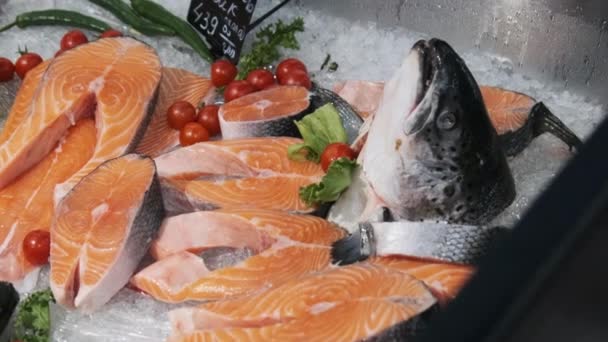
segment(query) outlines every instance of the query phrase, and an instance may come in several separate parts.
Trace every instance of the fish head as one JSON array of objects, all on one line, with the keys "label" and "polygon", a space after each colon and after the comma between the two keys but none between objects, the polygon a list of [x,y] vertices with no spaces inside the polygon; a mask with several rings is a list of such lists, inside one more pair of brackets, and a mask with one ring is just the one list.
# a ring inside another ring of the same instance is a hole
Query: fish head
[{"label": "fish head", "polygon": [[436,39],[418,41],[412,48],[401,67],[387,85],[380,105],[369,132],[362,160],[364,173],[376,194],[391,210],[395,217],[411,220],[438,219],[456,223],[482,223],[488,221],[503,210],[513,201],[515,194],[513,179],[496,132],[490,121],[479,87],[462,58],[444,41]]}]

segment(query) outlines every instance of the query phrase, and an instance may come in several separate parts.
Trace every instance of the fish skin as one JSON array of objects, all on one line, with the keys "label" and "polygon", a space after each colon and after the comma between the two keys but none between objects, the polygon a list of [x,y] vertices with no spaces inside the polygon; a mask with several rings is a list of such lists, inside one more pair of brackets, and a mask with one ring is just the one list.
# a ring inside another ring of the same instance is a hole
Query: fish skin
[{"label": "fish skin", "polygon": [[17,80],[13,80],[9,82],[0,83],[0,130],[2,130],[6,121],[8,113],[10,110],[20,85],[20,82]]},{"label": "fish skin", "polygon": [[310,112],[306,110],[296,114],[270,120],[258,121],[236,122],[226,122],[220,114],[220,121],[222,136],[225,139],[235,139],[253,137],[267,137],[272,136],[281,137],[301,137],[297,128],[293,122],[300,120]]},{"label": "fish skin", "polygon": [[318,108],[328,103],[332,103],[337,110],[347,135],[349,144],[354,143],[358,136],[362,125],[363,125],[363,121],[354,108],[345,100],[333,91],[323,88],[314,83],[313,82],[311,101],[313,107]]},{"label": "fish skin", "polygon": [[[440,40],[433,39],[416,43],[400,69],[387,84],[380,106],[372,122],[367,140],[359,159],[363,169],[362,175],[372,190],[369,195],[388,208],[396,219],[411,220],[431,219],[461,224],[482,224],[489,221],[511,204],[515,196],[515,184],[497,135],[490,121],[478,86],[464,62],[448,44]],[[362,217],[357,220],[362,223],[368,219]]]},{"label": "fish skin", "polygon": [[[136,154],[129,154],[106,162],[97,167],[93,172],[81,180],[60,203],[51,230],[50,283],[54,295],[58,303],[65,307],[78,308],[85,312],[93,312],[110,300],[128,281],[147,252],[149,246],[159,227],[164,216],[160,187],[156,172],[156,168],[152,159]],[[116,175],[116,168],[121,166],[128,169],[133,163],[136,171],[145,171],[143,182],[137,186],[145,186],[142,193],[132,193],[132,198],[122,197],[118,199],[111,197],[111,191],[108,198],[94,197],[86,202],[82,199],[75,201],[70,196],[90,196],[86,189],[110,181],[125,182],[124,175]],[[110,251],[104,246],[106,235],[112,235],[113,231],[105,232],[104,236],[98,236],[99,230],[93,231],[99,224],[99,220],[106,220],[108,225],[114,224],[117,231],[124,228],[128,236],[120,241],[120,246],[113,246],[114,250]],[[91,211],[90,221],[84,221],[83,214],[68,205],[85,206]],[[101,258],[97,253],[105,254],[114,252],[110,264],[104,265],[105,260],[90,261],[91,257]],[[121,214],[127,215],[125,220],[116,221],[115,215],[122,213],[115,206],[128,211]],[[108,208],[113,207],[112,211],[102,211],[99,215],[93,212],[104,205]],[[65,215],[77,216],[71,219]],[[67,258],[72,251],[73,258]],[[81,226],[87,222],[92,225]],[[96,205],[92,210],[87,207]],[[65,233],[70,233],[67,239]]]},{"label": "fish skin", "polygon": [[334,243],[332,251],[333,261],[344,264],[364,260],[371,256],[404,255],[438,261],[472,265],[476,264],[480,258],[484,256],[489,248],[506,236],[511,231],[504,227],[483,227],[447,224],[432,222],[414,222],[403,221],[399,222],[389,222],[363,223],[359,224],[359,231],[344,239]]}]

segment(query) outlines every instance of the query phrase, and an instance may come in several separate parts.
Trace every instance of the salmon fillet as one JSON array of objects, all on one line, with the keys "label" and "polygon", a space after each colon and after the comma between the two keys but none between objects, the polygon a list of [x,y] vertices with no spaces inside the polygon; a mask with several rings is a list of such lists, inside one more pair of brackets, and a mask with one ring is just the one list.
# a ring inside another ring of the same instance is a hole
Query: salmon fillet
[{"label": "salmon fillet", "polygon": [[36,95],[31,101],[30,112],[22,123],[16,127],[11,137],[0,146],[0,190],[46,156],[67,131],[78,119],[95,114],[98,135],[96,149],[90,160],[75,174],[57,187],[55,197],[56,201],[61,198],[81,179],[104,161],[123,155],[134,148],[149,120],[149,113],[153,103],[161,75],[160,61],[152,48],[131,38],[103,39],[79,46],[64,53],[53,60],[43,76]]},{"label": "salmon fillet", "polygon": [[400,256],[388,256],[386,257],[377,257],[373,258],[368,262],[378,265],[382,265],[403,271],[426,283],[431,289],[441,303],[446,304],[457,296],[462,287],[466,284],[476,270],[470,266],[436,262]]},{"label": "salmon fillet", "polygon": [[299,188],[320,181],[324,173],[319,165],[308,161],[301,162],[289,160],[287,150],[290,145],[300,143],[301,139],[281,137],[283,138],[256,138],[205,142],[178,149],[154,159],[157,164],[163,190],[163,197],[167,211],[172,214],[220,208],[254,208],[278,210],[303,213],[312,212],[315,208],[308,206],[299,197]]},{"label": "salmon fillet", "polygon": [[176,341],[239,340],[265,340],[269,338],[283,340],[327,340],[354,341],[373,336],[428,309],[435,304],[435,298],[424,284],[405,272],[396,271],[387,267],[365,263],[331,268],[290,280],[277,287],[258,295],[203,304],[194,308],[181,308],[170,312],[170,317]]},{"label": "salmon fillet", "polygon": [[[92,119],[83,119],[70,129],[64,141],[60,142],[53,152],[48,155],[36,165],[8,186],[0,191],[0,280],[14,282],[19,281],[36,267],[24,258],[22,246],[23,238],[31,231],[39,229],[49,231],[54,211],[53,192],[55,185],[64,181],[81,168],[89,159],[92,155],[96,144],[96,133],[95,124]],[[28,77],[33,75],[28,72]]]},{"label": "salmon fillet", "polygon": [[125,285],[145,254],[152,238],[156,233],[164,213],[163,212],[155,166],[152,160],[135,154],[131,154],[105,162],[82,180],[60,203],[57,209],[51,232],[50,277],[51,288],[57,302],[66,307],[76,307],[89,312],[94,310],[106,303],[119,290]]},{"label": "salmon fillet", "polygon": [[[265,210],[240,210],[234,209],[209,212],[198,212],[172,217],[165,220],[158,239],[153,242],[152,249],[153,254],[162,259],[144,269],[133,277],[132,284],[157,299],[168,302],[180,302],[188,300],[209,300],[236,297],[261,291],[303,274],[322,269],[330,265],[330,245],[345,235],[343,230],[323,219],[311,216],[305,216]],[[204,259],[192,253],[223,247],[236,248],[248,248],[258,254],[252,256],[234,265],[211,271],[207,266]]]},{"label": "salmon fillet", "polygon": [[168,125],[167,118],[167,110],[174,103],[178,101],[186,101],[197,107],[201,102],[210,103],[215,95],[215,89],[209,79],[197,75],[182,69],[164,67],[162,70],[162,77],[159,88],[158,98],[151,121],[141,141],[136,148],[136,152],[142,154],[147,155],[154,158],[173,149],[179,145],[179,131],[172,128]]}]

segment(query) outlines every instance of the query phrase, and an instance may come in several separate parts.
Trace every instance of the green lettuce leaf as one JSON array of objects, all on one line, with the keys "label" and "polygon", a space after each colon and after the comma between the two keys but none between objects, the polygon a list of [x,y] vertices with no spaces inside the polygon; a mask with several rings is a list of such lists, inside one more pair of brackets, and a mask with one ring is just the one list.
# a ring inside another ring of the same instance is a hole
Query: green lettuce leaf
[{"label": "green lettuce leaf", "polygon": [[314,184],[301,188],[299,193],[302,200],[309,205],[332,202],[336,201],[342,192],[348,188],[352,182],[352,175],[357,166],[357,162],[344,158],[340,158],[330,165],[326,174],[323,178],[320,183]]},{"label": "green lettuce leaf", "polygon": [[347,143],[347,136],[338,112],[332,103],[328,103],[295,123],[304,141],[302,144],[296,144],[289,147],[288,152],[289,158],[296,160],[300,160],[307,159],[318,163],[321,155],[327,145],[338,142],[343,143]]},{"label": "green lettuce leaf", "polygon": [[49,303],[54,300],[51,289],[35,292],[31,294],[23,301],[19,304],[17,316],[14,325],[15,334],[17,338],[25,342],[44,342],[49,341],[50,327],[50,322]]}]

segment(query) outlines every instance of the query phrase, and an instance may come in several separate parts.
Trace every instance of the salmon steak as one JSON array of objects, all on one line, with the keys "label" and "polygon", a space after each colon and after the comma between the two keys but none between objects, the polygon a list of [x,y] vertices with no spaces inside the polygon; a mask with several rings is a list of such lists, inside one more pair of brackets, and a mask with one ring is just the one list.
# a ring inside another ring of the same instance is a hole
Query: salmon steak
[{"label": "salmon steak", "polygon": [[130,154],[106,162],[102,164],[78,183],[60,203],[57,208],[51,231],[50,272],[50,284],[56,301],[65,307],[78,308],[86,312],[91,312],[103,305],[126,284],[145,254],[152,239],[155,235],[164,215],[155,166],[152,159],[135,154]]},{"label": "salmon steak", "polygon": [[[491,123],[499,136],[502,147],[507,156],[514,156],[520,153],[529,145],[534,138],[545,133],[550,133],[562,141],[572,149],[580,147],[582,143],[579,137],[571,130],[542,103],[525,94],[493,86],[479,86]],[[362,118],[371,120],[361,127],[359,137],[353,146],[359,152],[365,142],[370,123],[381,102],[384,89],[384,82],[375,82],[356,80],[340,81],[334,85],[334,91],[354,107]]]},{"label": "salmon steak", "polygon": [[[169,313],[174,335],[172,341],[276,340],[357,341],[378,336],[435,306],[436,300],[425,284],[409,274],[383,266],[366,263],[360,263],[343,267],[333,267],[290,280],[259,295],[202,304],[197,307],[176,309]],[[335,315],[340,315],[340,321],[349,324],[336,324]]]},{"label": "salmon steak", "polygon": [[167,116],[167,111],[172,104],[178,101],[186,101],[196,107],[202,102],[209,103],[215,94],[215,89],[209,79],[197,75],[182,69],[165,67],[162,70],[162,78],[159,87],[158,98],[151,121],[141,141],[136,148],[135,152],[149,156],[154,158],[173,149],[179,145],[179,131],[172,128],[168,125]]},{"label": "salmon steak", "polygon": [[[165,219],[160,231],[158,239],[153,242],[151,252],[160,260],[137,273],[131,281],[132,285],[159,300],[172,303],[193,300],[203,301],[238,297],[262,291],[304,274],[326,268],[331,264],[330,244],[346,235],[343,230],[321,218],[266,210],[234,209],[189,213]],[[206,254],[215,249],[228,249],[229,254],[235,250],[248,249],[251,255],[247,255],[242,260],[238,259],[231,264],[212,264]]]},{"label": "salmon steak", "polygon": [[[55,186],[69,178],[85,164],[93,154],[96,143],[96,130],[94,120],[87,118],[80,121],[68,131],[67,135],[51,153],[9,185],[0,191],[0,280],[18,282],[31,273],[36,267],[25,258],[22,246],[24,237],[33,230],[40,230],[49,231],[54,213],[53,193]],[[33,75],[29,73],[26,81]],[[27,287],[34,284],[22,284]]]},{"label": "salmon steak", "polygon": [[305,115],[310,105],[310,93],[306,88],[299,86],[278,86],[246,95],[231,101],[221,106],[218,114],[223,139],[231,139],[266,136],[299,136],[298,131],[294,123]]},{"label": "salmon steak", "polygon": [[276,138],[268,137],[205,142],[178,149],[155,158],[163,191],[163,198],[167,212],[172,215],[200,210],[210,210],[220,208],[248,208],[278,210],[301,213],[311,213],[317,209],[303,202],[299,195],[300,187],[319,182],[324,174],[320,165],[308,161],[302,162],[289,160],[287,150],[291,144],[302,143],[300,139],[284,137]]},{"label": "salmon steak", "polygon": [[457,296],[459,292],[472,276],[475,270],[473,266],[433,261],[397,255],[394,256],[376,257],[369,259],[370,264],[382,265],[405,272],[426,283],[441,304],[446,304]]},{"label": "salmon steak", "polygon": [[33,98],[25,118],[14,130],[10,137],[0,146],[0,189],[6,186],[45,157],[60,139],[64,137],[69,127],[75,124],[80,118],[94,115],[97,129],[97,144],[92,157],[80,170],[67,180],[56,187],[55,194],[56,203],[66,194],[85,176],[102,163],[125,154],[134,149],[140,139],[149,121],[161,76],[161,64],[154,50],[148,46],[134,39],[126,38],[101,39],[87,44],[81,45],[62,54],[53,60],[45,72]]}]

